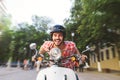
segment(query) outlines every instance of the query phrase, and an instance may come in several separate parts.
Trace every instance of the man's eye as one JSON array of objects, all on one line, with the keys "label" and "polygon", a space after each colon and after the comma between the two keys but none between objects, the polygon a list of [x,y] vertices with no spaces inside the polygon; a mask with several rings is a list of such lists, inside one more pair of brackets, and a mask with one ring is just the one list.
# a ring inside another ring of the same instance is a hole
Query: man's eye
[{"label": "man's eye", "polygon": [[56,37],[58,35],[53,35]]}]

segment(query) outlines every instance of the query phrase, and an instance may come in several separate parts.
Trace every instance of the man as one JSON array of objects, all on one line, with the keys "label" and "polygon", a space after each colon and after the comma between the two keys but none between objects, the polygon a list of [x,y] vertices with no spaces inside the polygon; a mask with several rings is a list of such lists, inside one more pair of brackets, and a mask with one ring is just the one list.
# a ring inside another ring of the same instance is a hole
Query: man
[{"label": "man", "polygon": [[[39,54],[42,54],[48,52],[53,48],[59,48],[60,49],[62,53],[62,57],[66,57],[71,55],[74,54],[78,54],[80,57],[81,55],[76,46],[74,42],[70,41],[64,41],[64,40],[66,36],[66,32],[65,28],[61,25],[57,25],[53,26],[53,27],[50,33],[51,41],[45,41],[41,47],[39,51]],[[69,61],[63,61],[63,63],[65,62],[65,64],[62,65],[65,67],[70,68],[72,68],[73,70],[74,64],[73,62],[69,60]]]},{"label": "man", "polygon": [[87,57],[81,57],[79,60],[79,72],[83,72],[84,70],[84,68]]}]

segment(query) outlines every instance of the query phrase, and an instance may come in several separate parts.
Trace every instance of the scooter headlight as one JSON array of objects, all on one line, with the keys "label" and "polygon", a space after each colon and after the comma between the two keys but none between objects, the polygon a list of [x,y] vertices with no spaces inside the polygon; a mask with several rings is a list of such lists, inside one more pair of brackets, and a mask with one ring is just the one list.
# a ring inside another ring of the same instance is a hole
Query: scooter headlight
[{"label": "scooter headlight", "polygon": [[59,60],[61,56],[61,50],[58,48],[52,48],[50,51],[50,58],[53,60]]}]

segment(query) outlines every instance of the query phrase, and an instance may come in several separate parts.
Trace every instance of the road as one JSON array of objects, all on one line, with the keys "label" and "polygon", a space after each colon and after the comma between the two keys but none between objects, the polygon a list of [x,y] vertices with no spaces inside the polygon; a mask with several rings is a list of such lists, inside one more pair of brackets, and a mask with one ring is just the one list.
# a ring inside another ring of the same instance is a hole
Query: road
[{"label": "road", "polygon": [[36,78],[37,72],[34,70],[24,70],[20,68],[3,68],[1,69],[0,70],[0,80],[35,80]]},{"label": "road", "polygon": [[[37,72],[34,70],[24,70],[20,68],[1,68],[0,66],[0,80],[35,80],[37,75]],[[81,73],[83,72],[79,73],[81,72],[77,73],[79,75],[80,79],[81,80],[120,80],[120,75],[109,73],[110,74],[106,73],[102,73],[96,72],[91,71],[93,72],[87,71],[85,72]]]}]

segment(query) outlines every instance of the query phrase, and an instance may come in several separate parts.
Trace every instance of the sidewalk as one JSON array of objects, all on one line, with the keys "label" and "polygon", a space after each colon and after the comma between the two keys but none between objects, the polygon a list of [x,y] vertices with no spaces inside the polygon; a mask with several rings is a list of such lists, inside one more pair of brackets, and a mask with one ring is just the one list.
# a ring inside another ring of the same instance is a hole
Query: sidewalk
[{"label": "sidewalk", "polygon": [[114,71],[112,70],[107,72],[105,71],[99,72],[96,70],[85,70],[83,73],[85,72],[92,73],[90,72],[95,73],[108,74],[120,76],[120,71]]}]

